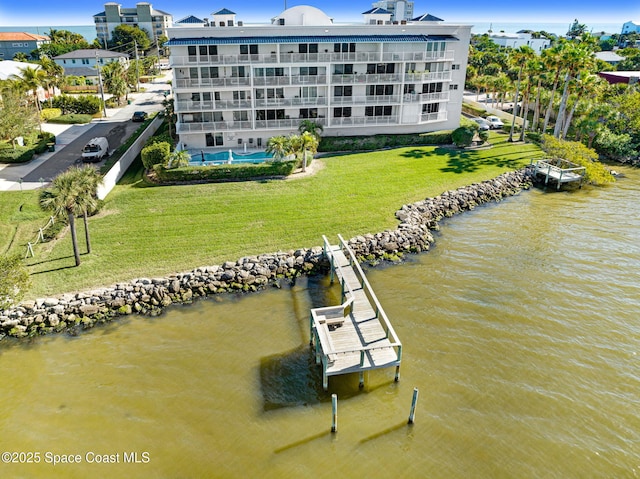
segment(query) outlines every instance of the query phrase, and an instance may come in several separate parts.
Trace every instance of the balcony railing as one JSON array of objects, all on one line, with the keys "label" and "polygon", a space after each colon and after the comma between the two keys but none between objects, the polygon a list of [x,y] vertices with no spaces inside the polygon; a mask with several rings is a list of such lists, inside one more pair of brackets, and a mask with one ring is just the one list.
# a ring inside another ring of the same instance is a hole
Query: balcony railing
[{"label": "balcony railing", "polygon": [[176,112],[205,111],[209,111],[229,109],[247,109],[251,108],[251,99],[239,99],[237,100],[216,100],[215,102],[211,101],[194,101],[190,100],[176,101]]},{"label": "balcony railing", "polygon": [[412,61],[442,61],[454,59],[454,50],[427,52],[423,51],[417,52],[329,52],[313,53],[275,52],[277,47],[273,46],[274,50],[268,53],[252,54],[208,55],[171,55],[171,67],[199,64],[204,65],[219,65],[275,63],[296,64],[310,62],[316,63],[339,62],[389,62]]},{"label": "balcony railing", "polygon": [[252,129],[252,121],[218,121],[216,122],[177,122],[177,130],[179,133],[198,132],[223,131],[246,129]]},{"label": "balcony railing", "polygon": [[250,77],[233,77],[231,78],[205,78],[201,79],[179,78],[174,81],[176,87],[181,88],[215,87],[249,86],[251,84]]},{"label": "balcony railing", "polygon": [[450,70],[438,72],[421,72],[405,73],[405,82],[418,82],[441,81],[451,81],[452,75]]},{"label": "balcony railing", "polygon": [[445,121],[447,120],[447,111],[445,110],[446,111],[441,111],[434,113],[422,113],[420,118],[420,122],[425,123],[423,122]]},{"label": "balcony railing", "polygon": [[356,126],[361,125],[363,126],[399,124],[399,117],[395,114],[390,116],[363,116],[353,117],[331,118],[331,127],[340,126]]},{"label": "balcony railing", "polygon": [[350,105],[357,104],[376,105],[400,103],[401,95],[368,95],[366,96],[338,96],[332,97],[331,102],[332,105]]},{"label": "balcony railing", "polygon": [[294,98],[263,98],[255,100],[255,107],[286,106],[294,106],[317,105],[326,105],[327,102],[325,97],[298,97]]},{"label": "balcony railing", "polygon": [[404,103],[412,103],[416,102],[425,103],[437,101],[448,101],[450,98],[450,94],[449,90],[444,92],[422,93],[408,93],[404,95]]},{"label": "balcony railing", "polygon": [[[293,118],[291,119],[269,120],[256,120],[255,125],[255,130],[262,129],[288,129],[297,128],[302,120],[305,118]],[[327,125],[325,118],[311,118],[314,122],[319,124],[323,126]]]}]

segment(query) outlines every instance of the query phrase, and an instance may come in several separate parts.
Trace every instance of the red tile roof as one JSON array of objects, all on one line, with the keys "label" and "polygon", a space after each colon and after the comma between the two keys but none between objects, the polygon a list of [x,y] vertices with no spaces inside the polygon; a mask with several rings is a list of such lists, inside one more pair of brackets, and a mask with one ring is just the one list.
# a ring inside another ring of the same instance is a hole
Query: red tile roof
[{"label": "red tile roof", "polygon": [[50,40],[48,36],[41,35],[28,33],[24,32],[0,32],[0,41],[46,41]]}]

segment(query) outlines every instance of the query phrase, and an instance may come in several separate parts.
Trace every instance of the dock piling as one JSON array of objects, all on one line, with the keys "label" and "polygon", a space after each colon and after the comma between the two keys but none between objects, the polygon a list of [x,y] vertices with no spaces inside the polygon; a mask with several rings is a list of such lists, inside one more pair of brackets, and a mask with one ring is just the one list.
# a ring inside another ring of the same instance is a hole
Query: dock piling
[{"label": "dock piling", "polygon": [[332,423],[331,432],[336,434],[337,430],[337,394],[333,393],[335,394],[332,394]]},{"label": "dock piling", "polygon": [[410,413],[408,421],[408,424],[414,424],[415,416],[415,412],[418,396],[418,388],[414,388],[412,401]]}]

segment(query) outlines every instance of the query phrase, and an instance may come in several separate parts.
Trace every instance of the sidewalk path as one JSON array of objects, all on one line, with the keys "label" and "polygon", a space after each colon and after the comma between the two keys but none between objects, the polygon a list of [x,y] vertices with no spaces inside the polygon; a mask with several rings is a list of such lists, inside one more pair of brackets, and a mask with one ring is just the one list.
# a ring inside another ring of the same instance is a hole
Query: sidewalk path
[{"label": "sidewalk path", "polygon": [[170,72],[169,75],[158,79],[152,83],[143,84],[145,92],[130,94],[131,104],[117,109],[107,109],[107,118],[94,119],[91,123],[82,125],[68,125],[48,123],[42,123],[42,130],[56,135],[55,152],[45,152],[36,156],[30,162],[22,164],[0,164],[0,191],[16,191],[39,188],[48,185],[52,178],[69,167],[79,162],[80,152],[85,143],[94,136],[108,136],[110,144],[110,150],[117,148],[140,124],[132,124],[130,119],[134,111],[145,111],[150,113],[162,110],[163,92],[170,89],[167,83],[171,76]]}]

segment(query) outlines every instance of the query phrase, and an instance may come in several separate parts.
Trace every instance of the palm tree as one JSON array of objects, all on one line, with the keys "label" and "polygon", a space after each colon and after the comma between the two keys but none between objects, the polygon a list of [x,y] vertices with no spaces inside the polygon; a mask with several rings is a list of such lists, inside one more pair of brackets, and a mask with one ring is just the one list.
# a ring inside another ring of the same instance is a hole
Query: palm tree
[{"label": "palm tree", "polygon": [[314,136],[311,132],[305,130],[300,137],[301,143],[301,148],[303,156],[302,171],[305,172],[307,164],[307,154],[310,153],[312,158],[316,154],[319,143],[318,137]]},{"label": "palm tree", "polygon": [[589,34],[584,34],[585,41],[575,42],[569,43],[563,54],[563,61],[567,68],[565,79],[564,86],[553,135],[557,138],[560,137],[565,121],[566,108],[569,95],[569,84],[581,69],[588,69],[593,62],[593,52],[592,41]]},{"label": "palm tree", "polygon": [[549,102],[546,109],[543,123],[542,132],[546,132],[555,99],[555,94],[559,81],[560,75],[564,67],[562,60],[563,51],[566,46],[566,42],[563,38],[555,46],[542,52],[542,59],[548,71],[551,71],[555,72]]},{"label": "palm tree", "polygon": [[44,85],[47,88],[50,100],[55,92],[55,88],[59,88],[64,82],[64,70],[62,66],[58,64],[46,55],[40,57],[40,64],[45,71],[46,77],[44,81]]},{"label": "palm tree", "polygon": [[319,123],[311,120],[306,119],[302,120],[298,128],[299,132],[302,134],[308,132],[319,140],[321,134],[323,130],[323,126]]},{"label": "palm tree", "polygon": [[[127,90],[126,71],[120,62],[115,61],[105,65],[102,69],[104,87],[106,91],[114,96],[119,105],[121,98],[127,94]],[[101,68],[97,65],[98,68]]]},{"label": "palm tree", "polygon": [[[91,178],[90,172],[83,172],[82,168],[72,167],[59,175],[53,180],[51,186],[41,192],[39,200],[42,209],[53,212],[55,216],[61,217],[66,216],[68,220],[71,233],[72,243],[74,253],[75,265],[80,266],[80,256],[78,246],[75,219],[79,214],[85,214],[89,209],[91,202],[89,197],[95,181]],[[91,197],[95,192],[94,188]]]},{"label": "palm tree", "polygon": [[291,153],[290,148],[290,143],[288,138],[284,136],[276,136],[269,138],[265,151],[273,154],[274,161],[280,161],[284,158]]},{"label": "palm tree", "polygon": [[97,191],[98,186],[102,183],[102,177],[95,168],[88,165],[79,169],[77,173],[82,193],[79,204],[82,209],[83,219],[85,231],[85,237],[87,249],[87,253],[91,253],[91,246],[88,221],[88,215],[96,212],[98,208]]},{"label": "palm tree", "polygon": [[21,69],[21,73],[17,78],[18,84],[25,92],[32,92],[33,98],[38,115],[38,120],[41,130],[41,110],[40,103],[37,92],[38,88],[46,84],[46,74],[39,66],[31,67],[28,66]]},{"label": "palm tree", "polygon": [[534,49],[524,45],[513,51],[511,55],[511,59],[514,64],[519,66],[513,112],[511,129],[508,141],[513,142],[513,135],[515,127],[515,120],[518,113],[519,92],[522,72],[527,61],[535,55]]},{"label": "palm tree", "polygon": [[167,168],[177,168],[183,166],[188,166],[191,158],[190,153],[186,150],[174,150],[170,157],[168,161]]}]

